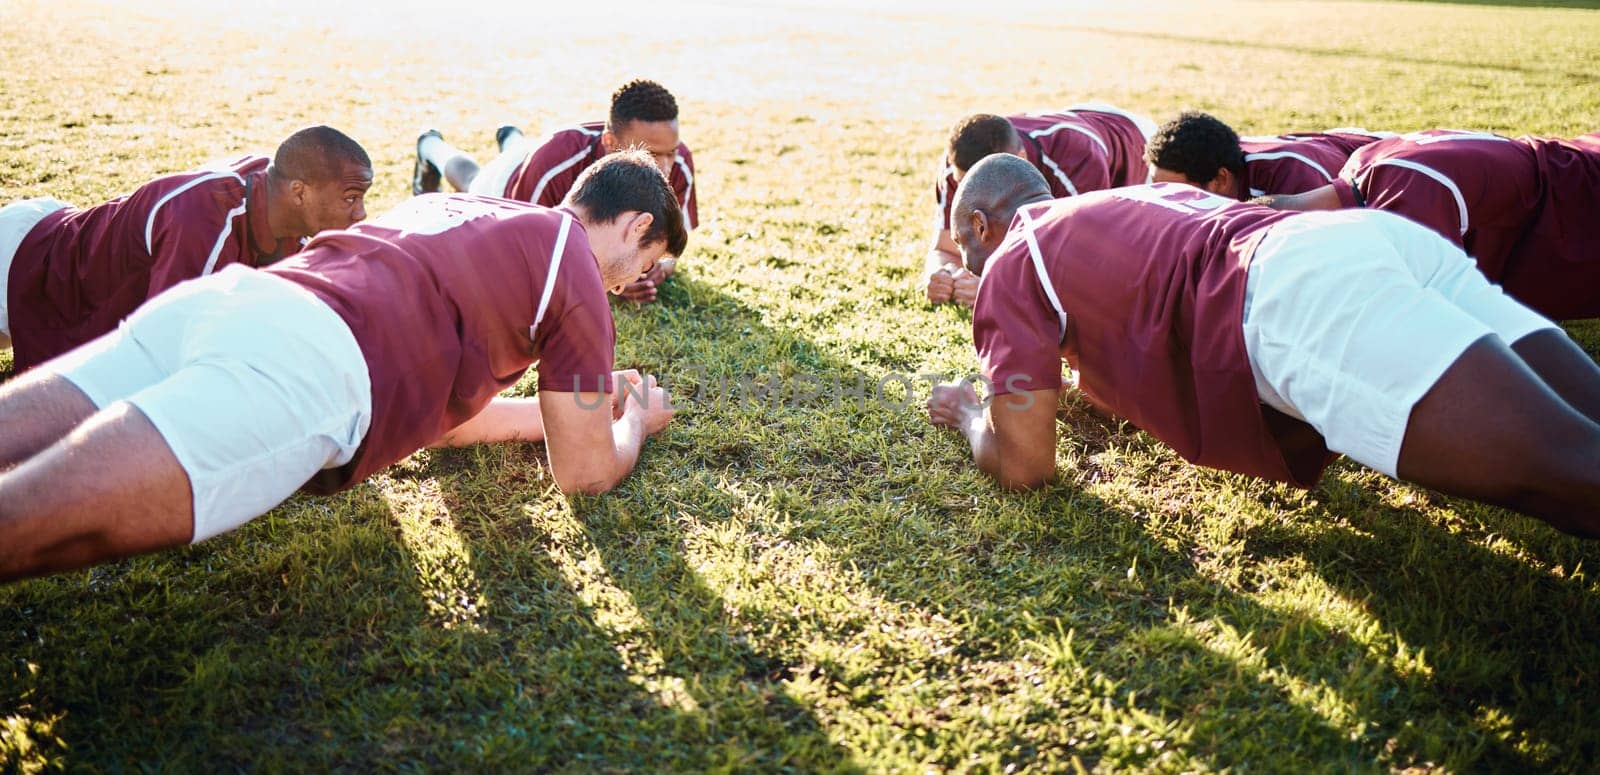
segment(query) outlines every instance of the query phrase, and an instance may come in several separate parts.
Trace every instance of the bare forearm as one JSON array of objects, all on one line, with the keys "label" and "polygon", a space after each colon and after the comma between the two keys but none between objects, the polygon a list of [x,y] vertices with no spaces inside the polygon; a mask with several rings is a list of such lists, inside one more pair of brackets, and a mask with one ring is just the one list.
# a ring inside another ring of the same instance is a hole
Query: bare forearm
[{"label": "bare forearm", "polygon": [[501,398],[497,397],[479,414],[448,432],[430,446],[437,447],[457,447],[480,443],[519,442],[532,442],[543,441],[545,434],[538,398]]},{"label": "bare forearm", "polygon": [[[1055,476],[1054,444],[1025,444],[1015,437],[1005,438],[997,428],[992,413],[1013,411],[998,399],[987,410],[974,413],[974,417],[965,422],[962,429],[969,442],[976,465],[1004,488],[1015,490],[1026,490],[1041,487]],[[1054,428],[1051,422],[1051,436],[1053,440]]]},{"label": "bare forearm", "polygon": [[611,472],[602,481],[591,483],[590,487],[578,487],[581,491],[591,494],[597,494],[614,488],[631,473],[636,464],[647,435],[641,414],[633,411],[624,412],[624,416],[612,423],[612,431],[613,443]]},{"label": "bare forearm", "polygon": [[974,461],[978,468],[986,474],[998,480],[1002,478],[1001,462],[997,447],[997,440],[984,415],[979,412],[974,412],[961,423],[961,431],[968,441],[972,452]]}]

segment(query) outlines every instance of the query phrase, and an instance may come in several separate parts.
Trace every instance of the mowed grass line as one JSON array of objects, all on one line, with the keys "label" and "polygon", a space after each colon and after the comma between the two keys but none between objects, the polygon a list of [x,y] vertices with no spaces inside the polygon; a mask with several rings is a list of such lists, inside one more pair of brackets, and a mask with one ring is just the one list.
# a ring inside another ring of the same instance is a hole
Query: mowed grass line
[{"label": "mowed grass line", "polygon": [[[1060,482],[1037,494],[1003,495],[969,469],[959,440],[927,426],[915,402],[750,399],[750,389],[807,378],[875,391],[888,373],[968,372],[973,366],[966,314],[924,306],[910,287],[931,217],[930,179],[948,122],[971,110],[1017,111],[1099,98],[1161,118],[1186,105],[1211,109],[1251,133],[1355,124],[1401,130],[1439,125],[1562,134],[1600,129],[1600,15],[1588,11],[1364,3],[1020,5],[984,24],[897,7],[746,10],[707,4],[660,23],[611,29],[612,18],[464,8],[459,31],[418,5],[365,14],[303,6],[267,11],[1,2],[0,57],[0,202],[41,193],[89,203],[214,156],[269,146],[299,124],[325,120],[365,142],[379,168],[374,213],[405,198],[415,131],[426,122],[486,160],[494,127],[510,118],[531,129],[601,114],[609,88],[633,73],[658,77],[678,94],[699,168],[704,224],[660,305],[617,308],[619,363],[663,374],[684,400],[674,428],[650,443],[634,476],[612,496],[566,500],[555,491],[537,446],[425,452],[340,498],[294,500],[235,533],[196,547],[0,589],[0,769],[489,769],[590,771],[1263,770],[1585,770],[1596,757],[1597,550],[1527,519],[1430,494],[1344,462],[1310,493],[1189,467],[1148,437],[1072,401],[1061,411]],[[1596,353],[1600,328],[1570,327]]]}]

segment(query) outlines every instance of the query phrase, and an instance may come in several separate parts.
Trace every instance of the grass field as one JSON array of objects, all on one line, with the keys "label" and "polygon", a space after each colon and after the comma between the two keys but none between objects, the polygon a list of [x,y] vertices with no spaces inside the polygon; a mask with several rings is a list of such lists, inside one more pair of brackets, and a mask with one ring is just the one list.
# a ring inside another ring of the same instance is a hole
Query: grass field
[{"label": "grass field", "polygon": [[[1359,2],[1077,4],[937,4],[685,5],[669,18],[623,5],[540,17],[520,6],[391,4],[371,13],[310,4],[235,12],[207,3],[0,2],[0,202],[43,193],[86,204],[224,153],[268,148],[303,123],[330,122],[365,143],[379,170],[369,208],[378,213],[407,196],[414,135],[426,123],[486,160],[494,127],[510,119],[531,130],[602,115],[611,87],[633,74],[658,78],[677,93],[698,167],[703,225],[659,305],[617,308],[619,363],[661,373],[687,400],[670,430],[650,443],[635,474],[611,496],[566,500],[554,488],[537,446],[426,452],[336,499],[297,498],[237,532],[196,547],[0,589],[0,770],[525,769],[578,771],[1427,770],[1591,770],[1600,756],[1600,545],[1568,539],[1534,521],[1405,486],[1347,462],[1309,493],[1191,467],[1145,435],[1073,405],[1061,414],[1060,481],[1036,495],[1003,495],[968,467],[964,442],[927,425],[918,400],[907,406],[740,401],[749,391],[718,386],[737,377],[876,384],[887,375],[972,370],[968,315],[923,304],[912,286],[931,220],[931,178],[948,123],[970,111],[1018,112],[1094,98],[1163,118],[1186,106],[1212,110],[1248,134],[1349,125],[1405,130],[1439,125],[1564,135],[1600,129],[1600,12],[1585,9]],[[1600,353],[1600,327],[1570,329]]]}]

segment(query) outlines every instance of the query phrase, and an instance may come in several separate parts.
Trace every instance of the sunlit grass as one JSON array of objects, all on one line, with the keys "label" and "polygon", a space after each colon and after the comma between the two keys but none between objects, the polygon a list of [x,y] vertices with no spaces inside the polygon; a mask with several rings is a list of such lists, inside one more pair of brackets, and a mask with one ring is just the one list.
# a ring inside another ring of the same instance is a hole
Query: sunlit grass
[{"label": "sunlit grass", "polygon": [[[959,439],[927,426],[916,404],[743,401],[736,381],[811,378],[872,390],[885,375],[970,371],[969,317],[922,304],[911,283],[927,237],[939,140],[953,118],[972,110],[1019,111],[1099,98],[1161,118],[1187,106],[1213,110],[1250,134],[1354,124],[1382,130],[1450,126],[1564,135],[1600,129],[1600,12],[1412,3],[1018,4],[971,18],[968,6],[894,3],[622,6],[545,15],[538,4],[400,5],[96,5],[0,1],[0,201],[46,193],[81,203],[110,198],[153,176],[238,150],[265,149],[302,123],[329,122],[363,141],[380,169],[370,208],[378,213],[406,196],[416,129],[437,124],[452,142],[487,159],[494,127],[509,120],[532,130],[602,114],[611,87],[632,74],[659,78],[677,94],[699,169],[704,224],[659,305],[617,308],[619,363],[663,374],[686,398],[671,431],[651,441],[634,476],[614,495],[566,501],[555,491],[538,446],[424,452],[340,498],[294,500],[241,530],[202,546],[0,589],[0,767],[220,769],[967,770],[1583,770],[1600,754],[1594,703],[1600,634],[1595,548],[1508,513],[1444,498],[1345,462],[1309,493],[1189,467],[1151,439],[1072,400],[1060,413],[1059,482],[1039,494],[1002,495],[971,469]],[[1569,328],[1594,353],[1600,328]]]}]

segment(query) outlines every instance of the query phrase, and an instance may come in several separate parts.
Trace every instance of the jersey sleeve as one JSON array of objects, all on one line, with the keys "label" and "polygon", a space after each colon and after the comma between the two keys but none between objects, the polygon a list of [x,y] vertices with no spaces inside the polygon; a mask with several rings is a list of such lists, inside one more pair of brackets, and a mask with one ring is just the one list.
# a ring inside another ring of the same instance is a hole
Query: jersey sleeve
[{"label": "jersey sleeve", "polygon": [[1025,256],[1019,261],[1014,253],[1011,258],[991,265],[981,284],[973,315],[974,342],[983,377],[988,381],[993,395],[1061,388],[1060,320],[1043,295],[1036,272]]},{"label": "jersey sleeve", "polygon": [[675,165],[673,180],[674,193],[678,198],[683,215],[686,229],[692,230],[698,227],[698,200],[693,159],[690,150],[685,146],[680,144]]},{"label": "jersey sleeve", "polygon": [[953,208],[953,198],[957,185],[953,175],[953,167],[947,158],[941,160],[937,181],[935,185],[935,223],[936,231],[948,231],[950,227],[950,221]]},{"label": "jersey sleeve", "polygon": [[560,179],[575,179],[577,174],[574,170],[578,161],[587,151],[581,147],[574,149],[570,143],[564,142],[558,134],[542,145],[531,154],[522,173],[530,192],[528,201],[541,206],[556,207],[560,205],[571,185],[559,184]]},{"label": "jersey sleeve", "polygon": [[1416,170],[1391,164],[1378,163],[1369,167],[1364,178],[1358,178],[1356,184],[1367,207],[1393,212],[1432,229],[1458,247],[1463,247],[1462,204],[1457,194],[1442,182]]},{"label": "jersey sleeve", "polygon": [[199,183],[157,203],[147,217],[145,234],[151,261],[148,294],[153,296],[181,282],[209,274],[237,260],[238,252],[228,238],[234,226],[234,218],[244,215],[244,183],[231,173],[216,173],[216,177]]},{"label": "jersey sleeve", "polygon": [[1111,166],[1106,152],[1101,150],[1099,146],[1086,144],[1074,144],[1070,153],[1053,153],[1046,165],[1054,173],[1065,176],[1072,184],[1067,189],[1068,193],[1079,194],[1112,188]]},{"label": "jersey sleeve", "polygon": [[562,259],[562,264],[550,305],[535,334],[539,341],[538,383],[540,392],[594,392],[611,393],[614,387],[611,374],[614,363],[615,331],[608,298],[586,243],[577,244],[569,243]]}]

